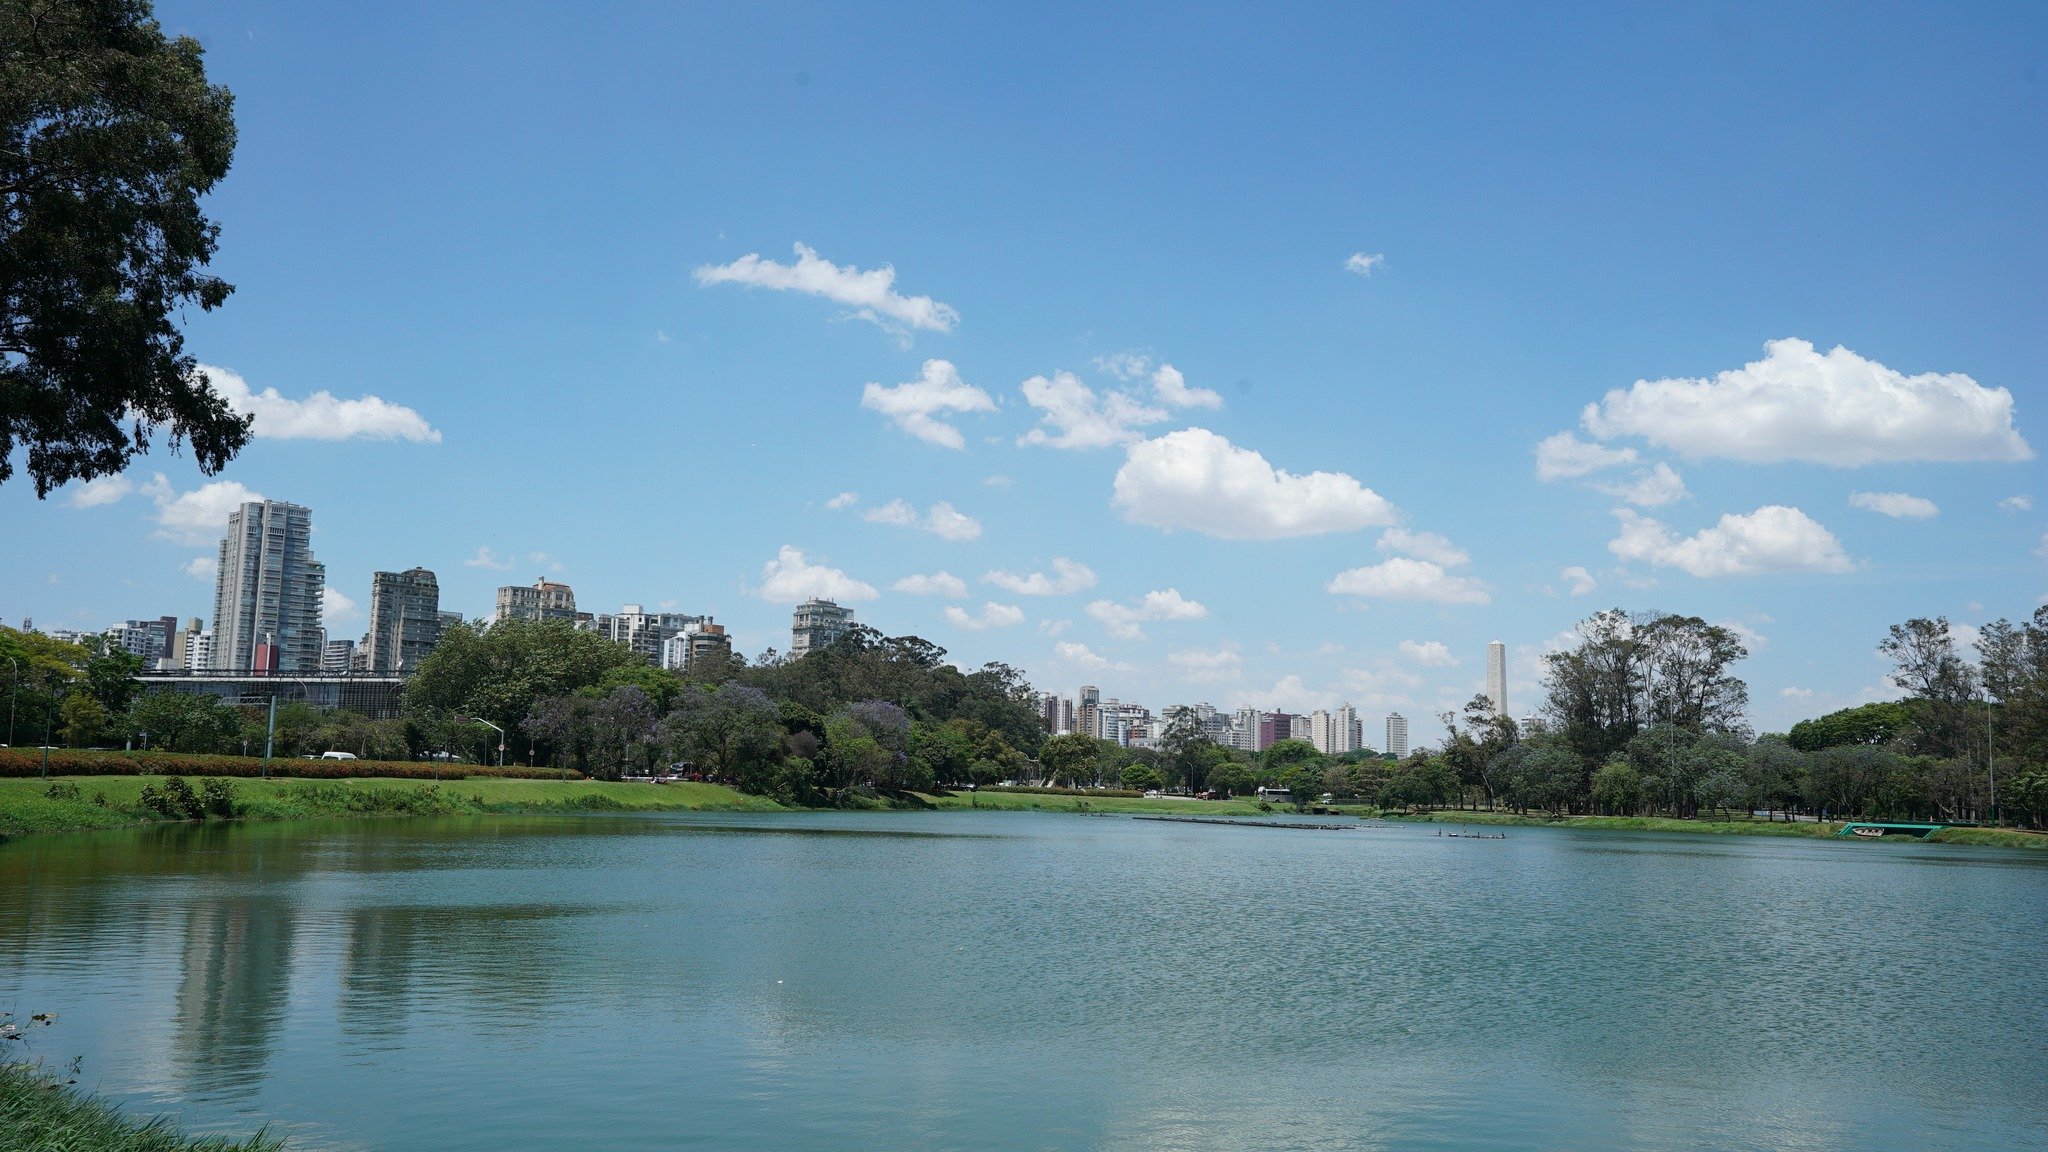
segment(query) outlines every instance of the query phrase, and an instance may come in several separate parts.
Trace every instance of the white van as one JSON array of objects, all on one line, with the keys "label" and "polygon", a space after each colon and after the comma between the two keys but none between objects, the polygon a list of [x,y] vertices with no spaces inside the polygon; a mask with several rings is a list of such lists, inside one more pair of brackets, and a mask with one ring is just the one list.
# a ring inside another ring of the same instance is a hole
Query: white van
[{"label": "white van", "polygon": [[320,758],[324,760],[355,760],[359,758],[354,754],[343,751],[327,751],[322,754]]}]

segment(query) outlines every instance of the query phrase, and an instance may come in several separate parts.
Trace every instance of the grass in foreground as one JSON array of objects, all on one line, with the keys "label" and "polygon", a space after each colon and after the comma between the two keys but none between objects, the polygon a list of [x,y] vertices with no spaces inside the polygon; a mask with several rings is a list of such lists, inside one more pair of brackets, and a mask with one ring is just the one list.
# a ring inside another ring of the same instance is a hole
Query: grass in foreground
[{"label": "grass in foreground", "polygon": [[[385,779],[311,780],[232,780],[238,818],[254,820],[284,820],[366,815],[421,815],[633,811],[766,811],[780,808],[773,801],[713,784],[683,783],[665,785],[498,779],[450,779],[439,783]],[[0,779],[0,836],[137,826],[166,819],[141,803],[144,785],[162,785],[164,778],[95,776],[42,779]]]},{"label": "grass in foreground", "polygon": [[71,1150],[79,1152],[266,1152],[282,1147],[282,1141],[259,1133],[244,1142],[218,1137],[195,1138],[184,1135],[177,1126],[161,1118],[145,1121],[130,1118],[111,1104],[80,1093],[26,1064],[0,1064],[0,1152]]}]

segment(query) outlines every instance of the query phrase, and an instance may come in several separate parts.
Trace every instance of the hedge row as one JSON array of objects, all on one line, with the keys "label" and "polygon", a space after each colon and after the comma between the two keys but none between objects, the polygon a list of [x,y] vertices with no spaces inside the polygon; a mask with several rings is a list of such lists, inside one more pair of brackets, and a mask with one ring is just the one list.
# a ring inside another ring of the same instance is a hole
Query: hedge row
[{"label": "hedge row", "polygon": [[987,792],[1001,792],[1046,795],[1058,795],[1088,797],[1109,797],[1132,798],[1142,797],[1143,792],[1126,789],[1082,789],[1060,786],[1018,786],[984,785],[975,790]]},{"label": "hedge row", "polygon": [[[53,748],[48,754],[48,772],[53,775],[80,776],[109,775],[166,775],[255,777],[265,774],[262,759],[253,757],[146,752],[100,752]],[[486,777],[526,779],[576,779],[575,772],[510,765],[503,767],[450,762],[272,758],[267,772],[272,776],[315,779],[336,779],[365,777],[415,779]],[[27,777],[40,775],[44,769],[41,750],[0,749],[0,777]]]}]

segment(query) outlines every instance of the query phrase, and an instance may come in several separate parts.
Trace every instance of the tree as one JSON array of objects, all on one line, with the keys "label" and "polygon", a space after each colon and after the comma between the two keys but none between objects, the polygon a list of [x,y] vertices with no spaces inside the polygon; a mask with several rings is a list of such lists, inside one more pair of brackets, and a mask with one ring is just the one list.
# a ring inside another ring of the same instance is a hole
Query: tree
[{"label": "tree", "polygon": [[[544,738],[524,722],[542,703],[605,684],[614,671],[646,667],[643,657],[597,633],[577,630],[565,621],[529,621],[503,619],[486,629],[468,623],[451,626],[406,684],[404,706],[407,716],[426,726],[458,714],[480,717],[532,741]],[[480,741],[487,731],[476,725],[466,736]]]},{"label": "tree", "polygon": [[1123,769],[1121,778],[1124,786],[1129,789],[1143,791],[1157,790],[1165,783],[1159,772],[1151,765],[1140,762],[1129,765]]},{"label": "tree", "polygon": [[132,701],[141,690],[141,685],[133,678],[143,667],[143,659],[119,647],[110,647],[86,660],[84,675],[88,689],[105,713],[111,715],[126,711]]},{"label": "tree", "polygon": [[66,743],[73,747],[87,747],[98,744],[108,732],[110,718],[106,709],[92,694],[74,693],[65,698],[59,710]]},{"label": "tree", "polygon": [[22,446],[40,498],[67,481],[119,473],[165,427],[174,448],[188,441],[202,472],[216,473],[246,444],[252,429],[185,353],[175,315],[191,303],[210,311],[226,300],[232,286],[202,271],[215,251],[218,230],[197,203],[229,169],[236,140],[230,92],[207,81],[197,40],[164,37],[145,0],[13,0],[0,9],[0,264],[0,484],[11,476],[14,450]]},{"label": "tree", "polygon": [[711,690],[696,684],[684,686],[673,709],[659,726],[660,739],[672,754],[717,779],[730,780],[747,791],[765,792],[774,783],[770,769],[785,734],[781,709],[760,690],[735,682],[726,682]]},{"label": "tree", "polygon": [[1050,737],[1041,745],[1038,758],[1049,779],[1056,783],[1077,784],[1093,781],[1097,772],[1099,751],[1093,738],[1078,734],[1063,734]]},{"label": "tree", "polygon": [[647,695],[635,686],[626,683],[594,699],[589,710],[593,770],[591,774],[600,779],[617,780],[628,766],[645,770],[650,767],[657,714]]},{"label": "tree", "polygon": [[1182,708],[1173,712],[1160,741],[1160,749],[1165,770],[1169,779],[1178,781],[1187,791],[1194,792],[1201,788],[1204,769],[1208,766],[1202,755],[1203,747],[1213,744],[1204,733],[1199,721],[1191,709]]},{"label": "tree", "polygon": [[1616,608],[1579,622],[1573,647],[1545,656],[1545,710],[1554,728],[1586,763],[1605,763],[1650,724],[1667,724],[1691,732],[1722,732],[1746,735],[1747,685],[1728,670],[1748,654],[1733,631],[1698,618],[1656,613],[1630,614]]},{"label": "tree", "polygon": [[1247,795],[1252,793],[1257,785],[1257,780],[1250,768],[1243,764],[1232,761],[1220,764],[1209,771],[1206,781],[1209,789],[1231,795]]},{"label": "tree", "polygon": [[1619,759],[1609,762],[1594,773],[1591,782],[1591,799],[1597,810],[1606,815],[1634,815],[1641,809],[1643,801],[1643,784],[1641,774],[1625,760]]},{"label": "tree", "polygon": [[1790,745],[1802,752],[1817,752],[1824,748],[1850,744],[1881,746],[1888,744],[1906,732],[1911,723],[1910,711],[1902,701],[1872,703],[1827,714],[1820,717],[1795,723],[1786,738]]},{"label": "tree", "polygon": [[1977,670],[1962,660],[1946,617],[1912,619],[1891,626],[1878,651],[1893,662],[1892,682],[1912,695],[1914,724],[1917,731],[1916,750],[1939,756],[1960,756],[1967,750],[1971,738],[1968,709],[1978,690]]}]

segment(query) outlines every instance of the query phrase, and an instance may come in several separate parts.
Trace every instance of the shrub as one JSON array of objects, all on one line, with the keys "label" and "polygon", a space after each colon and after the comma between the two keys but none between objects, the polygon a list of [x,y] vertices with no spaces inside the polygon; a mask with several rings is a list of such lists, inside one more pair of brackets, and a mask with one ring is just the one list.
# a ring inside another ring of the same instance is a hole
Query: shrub
[{"label": "shrub", "polygon": [[60,781],[49,784],[45,790],[45,796],[53,800],[68,801],[78,801],[82,799],[81,791],[76,784]]},{"label": "shrub", "polygon": [[239,808],[235,799],[234,787],[229,781],[219,778],[208,778],[202,781],[201,798],[205,813],[223,818],[232,818],[238,814]]},{"label": "shrub", "polygon": [[[260,757],[145,751],[92,751],[55,748],[49,752],[49,773],[68,776],[126,775],[182,775],[204,777],[255,778],[265,773]],[[577,779],[578,774],[555,769],[409,761],[352,760],[343,761],[276,758],[269,763],[269,776],[308,779],[380,778],[457,780],[464,778]],[[41,774],[42,752],[0,748],[0,777],[27,777]]]},{"label": "shrub", "polygon": [[160,785],[153,782],[144,784],[139,798],[143,806],[169,820],[204,820],[207,808],[182,776],[169,776]]}]

